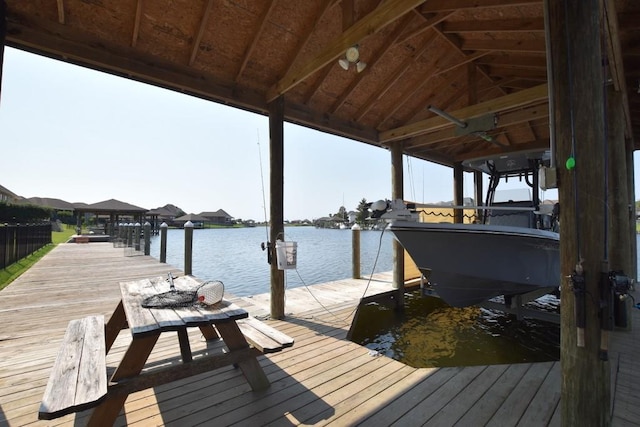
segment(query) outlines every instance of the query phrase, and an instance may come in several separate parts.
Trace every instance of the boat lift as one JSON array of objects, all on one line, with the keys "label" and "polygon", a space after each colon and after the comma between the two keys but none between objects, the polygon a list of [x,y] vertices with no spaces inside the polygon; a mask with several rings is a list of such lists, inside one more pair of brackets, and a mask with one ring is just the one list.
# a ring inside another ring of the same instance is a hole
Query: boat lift
[{"label": "boat lift", "polygon": [[[485,301],[476,305],[486,309],[500,311],[515,315],[518,320],[525,318],[531,318],[557,324],[561,323],[560,313],[547,311],[526,306],[526,304],[546,295],[553,293],[551,289],[538,289],[529,293],[504,297],[502,303],[498,300],[500,297]],[[426,297],[431,297],[440,298],[434,288],[429,285],[427,279],[421,274],[420,283],[421,296]]]}]

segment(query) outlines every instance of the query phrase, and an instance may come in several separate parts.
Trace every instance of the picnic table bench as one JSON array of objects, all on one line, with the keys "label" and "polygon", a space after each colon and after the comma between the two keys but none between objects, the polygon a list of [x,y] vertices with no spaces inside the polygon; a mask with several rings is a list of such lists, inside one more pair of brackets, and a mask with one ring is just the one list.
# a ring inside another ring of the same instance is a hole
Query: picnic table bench
[{"label": "picnic table bench", "polygon": [[[277,352],[293,345],[294,339],[251,316],[243,309],[224,299],[214,306],[196,306],[169,308],[144,308],[141,303],[147,296],[170,290],[164,278],[119,283],[122,297],[106,325],[103,316],[92,316],[70,321],[50,376],[39,410],[39,418],[48,420],[95,407],[87,425],[113,425],[129,394],[232,364],[241,369],[246,379],[254,391],[269,387],[270,383],[257,360],[258,355]],[[142,371],[161,333],[168,331],[177,332],[182,363],[173,363],[161,368],[152,368]],[[187,332],[188,327],[198,327],[207,340],[223,340],[226,350],[193,359]],[[122,359],[110,378],[107,377],[106,356],[121,330],[130,329],[132,340]],[[175,279],[176,289],[194,288],[198,283],[193,277],[185,276]]]}]

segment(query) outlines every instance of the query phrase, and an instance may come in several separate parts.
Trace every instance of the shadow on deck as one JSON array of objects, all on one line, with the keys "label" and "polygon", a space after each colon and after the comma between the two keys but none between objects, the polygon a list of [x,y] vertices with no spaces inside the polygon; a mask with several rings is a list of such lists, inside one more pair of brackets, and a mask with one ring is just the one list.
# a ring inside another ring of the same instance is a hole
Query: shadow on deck
[{"label": "shadow on deck", "polygon": [[[373,355],[365,348],[345,339],[367,280],[343,280],[311,287],[323,303],[321,307],[304,289],[287,290],[288,316],[285,320],[265,321],[295,339],[294,348],[258,358],[272,384],[264,392],[253,392],[238,369],[227,367],[130,395],[115,425],[301,425],[349,425],[386,426],[395,423],[402,425],[560,425],[560,362],[446,368],[416,369],[382,356]],[[45,422],[37,420],[38,407],[68,320],[91,314],[110,314],[120,298],[117,282],[165,275],[169,270],[181,275],[178,270],[147,256],[128,257],[108,243],[94,243],[87,245],[61,244],[0,294],[0,315],[2,319],[0,343],[0,424],[13,426],[32,425],[83,425],[88,413],[80,413]],[[612,357],[620,362],[615,384],[614,425],[634,425],[640,414],[640,367],[634,356],[638,350],[638,321],[635,315],[633,332],[617,334],[612,346]],[[177,341],[171,334],[164,334],[150,358],[153,363],[176,363],[180,353]],[[231,298],[254,315],[268,313],[268,296],[260,295],[250,298]],[[107,366],[114,367],[128,344],[129,334],[120,334],[107,358]],[[194,354],[207,351],[207,345],[196,332],[189,335]],[[369,292],[379,293],[389,289],[388,275],[379,275]],[[350,291],[338,292],[341,284]]]}]

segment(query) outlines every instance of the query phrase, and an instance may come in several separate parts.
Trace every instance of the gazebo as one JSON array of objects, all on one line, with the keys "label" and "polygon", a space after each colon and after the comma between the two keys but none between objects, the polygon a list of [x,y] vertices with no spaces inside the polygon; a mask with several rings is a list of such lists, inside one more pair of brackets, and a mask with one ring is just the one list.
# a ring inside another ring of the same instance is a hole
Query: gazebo
[{"label": "gazebo", "polygon": [[103,215],[110,218],[106,221],[103,230],[105,235],[113,234],[114,227],[121,219],[125,219],[141,223],[145,220],[145,215],[148,211],[147,209],[133,205],[114,199],[110,199],[104,201],[80,207],[76,207],[74,211],[77,217],[77,227],[80,231],[82,224],[81,222],[83,214],[93,214],[97,216]]}]

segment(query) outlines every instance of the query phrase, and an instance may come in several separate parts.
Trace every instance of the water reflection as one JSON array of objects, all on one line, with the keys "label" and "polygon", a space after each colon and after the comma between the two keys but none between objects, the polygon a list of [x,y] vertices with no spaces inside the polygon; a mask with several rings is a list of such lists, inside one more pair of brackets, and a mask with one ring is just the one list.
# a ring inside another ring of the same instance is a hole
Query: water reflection
[{"label": "water reflection", "polygon": [[438,298],[424,297],[417,291],[406,295],[404,312],[398,312],[380,303],[371,303],[361,307],[353,331],[352,340],[370,349],[414,367],[429,367],[462,366],[559,360],[560,331],[558,325],[536,320],[526,319],[519,321],[512,315],[476,307],[452,308]]}]

